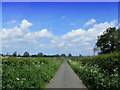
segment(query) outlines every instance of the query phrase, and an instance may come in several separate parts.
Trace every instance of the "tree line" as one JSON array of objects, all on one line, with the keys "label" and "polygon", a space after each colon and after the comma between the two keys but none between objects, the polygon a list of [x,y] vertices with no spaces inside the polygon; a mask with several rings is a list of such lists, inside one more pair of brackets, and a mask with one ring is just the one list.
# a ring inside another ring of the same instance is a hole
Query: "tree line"
[{"label": "tree line", "polygon": [[[71,57],[72,57],[72,54],[70,52],[68,55],[64,54],[58,55],[60,54],[52,55],[45,55],[41,52],[36,54],[30,55],[28,51],[27,53],[27,51],[22,54],[24,55],[17,54],[17,51],[15,51],[15,53],[14,51],[12,55],[9,55],[8,53],[5,55],[2,54],[2,56],[6,56],[19,57],[68,57],[66,56]],[[80,55],[79,53],[79,57],[82,57],[81,53]]]}]

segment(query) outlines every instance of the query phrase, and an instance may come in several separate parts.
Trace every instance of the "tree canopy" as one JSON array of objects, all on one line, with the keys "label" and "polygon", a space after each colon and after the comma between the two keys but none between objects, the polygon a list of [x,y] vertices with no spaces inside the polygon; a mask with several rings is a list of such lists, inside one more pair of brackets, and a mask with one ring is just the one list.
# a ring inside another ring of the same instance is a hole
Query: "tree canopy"
[{"label": "tree canopy", "polygon": [[29,53],[28,52],[24,52],[23,57],[29,57]]},{"label": "tree canopy", "polygon": [[43,55],[43,53],[38,53],[37,55],[38,57],[42,57]]},{"label": "tree canopy", "polygon": [[70,53],[69,52],[68,57],[71,57],[73,55]]},{"label": "tree canopy", "polygon": [[65,54],[61,54],[61,56],[65,57],[66,55]]},{"label": "tree canopy", "polygon": [[119,50],[120,50],[120,38],[119,40],[120,32],[120,28],[116,29],[117,28],[110,28],[106,29],[106,31],[102,34],[104,35],[98,36],[98,41],[97,39],[96,47],[101,51],[98,53],[103,54],[104,54]]}]

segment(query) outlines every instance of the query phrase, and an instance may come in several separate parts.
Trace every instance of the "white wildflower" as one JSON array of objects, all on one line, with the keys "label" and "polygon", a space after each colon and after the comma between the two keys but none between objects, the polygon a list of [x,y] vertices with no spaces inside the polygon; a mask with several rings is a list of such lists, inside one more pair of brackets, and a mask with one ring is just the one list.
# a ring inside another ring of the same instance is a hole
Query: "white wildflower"
[{"label": "white wildflower", "polygon": [[15,79],[19,80],[21,79],[17,78]]},{"label": "white wildflower", "polygon": [[22,78],[22,80],[26,80],[26,78]]},{"label": "white wildflower", "polygon": [[43,62],[40,64],[45,64]]}]

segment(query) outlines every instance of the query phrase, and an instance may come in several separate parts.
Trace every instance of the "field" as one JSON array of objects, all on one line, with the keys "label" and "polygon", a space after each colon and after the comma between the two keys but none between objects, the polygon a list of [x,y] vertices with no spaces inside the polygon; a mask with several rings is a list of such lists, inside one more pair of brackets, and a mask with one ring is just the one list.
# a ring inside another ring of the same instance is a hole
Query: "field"
[{"label": "field", "polygon": [[[65,57],[10,57],[6,58],[3,58],[2,61],[2,71],[3,69],[2,76],[2,88],[16,88],[14,89],[21,88],[44,88],[54,76],[56,72],[60,66],[62,62]],[[117,53],[119,52],[114,52],[114,53],[98,55],[98,56],[77,57],[66,57],[70,65],[75,72],[80,78],[88,89],[91,90],[96,89],[94,90],[107,89],[113,89],[115,90],[120,88],[120,68],[120,62],[119,57],[120,59],[120,54]]]},{"label": "field", "polygon": [[120,55],[116,52],[108,54],[106,54],[97,56],[85,57],[70,57],[68,61],[69,61],[69,63],[75,72],[80,78],[83,82],[88,88],[89,89],[95,90],[106,89],[113,89],[115,90],[120,88],[120,75],[119,77],[120,73]]},{"label": "field", "polygon": [[62,58],[48,57],[33,57],[35,58],[31,57],[11,57],[7,58],[3,58],[2,61],[2,71],[3,69],[2,78],[2,88],[44,88],[54,76],[56,71],[57,71],[60,66],[62,62]]}]

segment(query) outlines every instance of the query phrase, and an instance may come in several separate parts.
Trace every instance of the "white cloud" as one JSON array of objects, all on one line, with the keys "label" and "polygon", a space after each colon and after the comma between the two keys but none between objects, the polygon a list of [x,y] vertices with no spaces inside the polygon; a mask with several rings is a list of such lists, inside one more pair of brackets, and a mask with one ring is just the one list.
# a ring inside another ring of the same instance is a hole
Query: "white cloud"
[{"label": "white cloud", "polygon": [[89,45],[91,43],[85,42],[81,43],[84,45]]},{"label": "white cloud", "polygon": [[71,41],[76,42],[82,39],[80,38],[76,38]]},{"label": "white cloud", "polygon": [[2,38],[5,38],[3,39],[8,38],[19,38],[24,36],[28,31],[28,27],[29,27],[33,24],[31,23],[30,23],[26,20],[25,19],[23,20],[22,21],[19,27],[18,26],[12,27],[14,28],[6,29],[4,27],[1,33],[2,34]]},{"label": "white cloud", "polygon": [[57,46],[61,47],[62,46],[66,43],[62,42],[57,45]]},{"label": "white cloud", "polygon": [[31,24],[33,23],[28,22],[27,20],[23,19],[21,23],[20,28],[25,28],[25,29],[33,25]]},{"label": "white cloud", "polygon": [[55,43],[55,40],[51,40],[51,43]]},{"label": "white cloud", "polygon": [[93,19],[89,20],[89,21],[85,23],[84,27],[87,26],[94,24],[96,21],[95,19]]},{"label": "white cloud", "polygon": [[63,38],[66,39],[74,37],[79,36],[85,33],[85,30],[79,29],[75,30],[73,30],[64,35]]},{"label": "white cloud", "polygon": [[24,21],[23,19],[19,27],[17,26],[10,29],[5,29],[5,27],[2,31],[0,37],[1,35],[3,39],[10,38],[19,38],[19,40],[22,40],[26,38],[32,38],[30,39],[35,38],[50,37],[52,37],[54,35],[46,29],[43,29],[39,31],[35,32],[31,32],[29,31],[29,27],[32,26],[32,23],[31,23],[24,19]]},{"label": "white cloud", "polygon": [[13,20],[9,22],[13,23],[17,23],[16,22],[15,20]]},{"label": "white cloud", "polygon": [[72,45],[74,44],[69,43],[65,46],[70,47],[74,46]]},{"label": "white cloud", "polygon": [[5,29],[5,27],[2,31],[2,37],[3,39],[8,38],[21,37],[25,34],[25,31],[21,30],[21,28],[20,28],[16,26],[17,27],[14,27],[10,29]]},{"label": "white cloud", "polygon": [[43,29],[39,31],[33,32],[32,33],[29,29],[30,26],[32,26],[32,23],[31,23],[24,19],[25,20],[22,20],[21,24],[18,26],[12,27],[14,28],[6,29],[7,28],[2,29],[2,31],[0,33],[0,38],[2,38],[3,47],[6,48],[8,48],[8,46],[11,47],[19,46],[22,48],[22,47],[26,47],[26,48],[30,46],[30,45],[34,45],[34,48],[36,45],[36,48],[38,44],[39,47],[43,47],[46,45],[41,43],[39,46],[39,43],[44,40],[47,40],[48,38],[52,38],[53,34],[46,29]]},{"label": "white cloud", "polygon": [[43,47],[47,45],[45,44],[40,44],[39,47]]},{"label": "white cloud", "polygon": [[90,37],[87,37],[83,40],[87,41],[92,40]]},{"label": "white cloud", "polygon": [[27,20],[23,19],[25,20],[22,20],[21,24],[18,26],[12,27],[14,28],[7,29],[3,28],[1,32],[1,35],[0,35],[3,39],[7,40],[8,39],[19,41],[24,40],[25,35],[29,32],[28,26],[29,28],[32,24],[33,23],[29,23]]},{"label": "white cloud", "polygon": [[52,37],[54,35],[46,29],[43,29],[43,30],[36,32],[34,32],[34,35],[38,37]]}]

